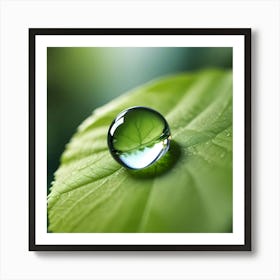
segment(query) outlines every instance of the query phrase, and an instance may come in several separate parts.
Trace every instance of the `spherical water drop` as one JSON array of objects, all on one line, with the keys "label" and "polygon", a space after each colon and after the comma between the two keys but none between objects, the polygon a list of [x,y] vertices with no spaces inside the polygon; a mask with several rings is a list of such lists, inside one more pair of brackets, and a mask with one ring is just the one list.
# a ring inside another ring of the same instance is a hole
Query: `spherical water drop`
[{"label": "spherical water drop", "polygon": [[142,169],[152,164],[158,160],[168,151],[171,137],[169,126],[164,117],[158,112],[152,109],[145,107],[138,106],[136,107],[132,107],[118,114],[110,126],[107,139],[110,152],[114,159],[122,165],[130,169]]}]

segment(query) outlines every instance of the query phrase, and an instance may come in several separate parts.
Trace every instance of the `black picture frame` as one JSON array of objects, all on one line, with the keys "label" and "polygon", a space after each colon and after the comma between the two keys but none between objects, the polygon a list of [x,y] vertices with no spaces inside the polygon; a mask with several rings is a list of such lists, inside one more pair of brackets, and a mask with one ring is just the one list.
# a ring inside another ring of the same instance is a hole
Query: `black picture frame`
[{"label": "black picture frame", "polygon": [[[251,28],[213,28],[169,29],[94,29],[37,28],[31,28],[29,31],[29,250],[32,251],[248,251],[252,250],[251,245]],[[245,116],[245,129],[244,133],[245,137],[244,142],[245,152],[244,156],[245,176],[244,181],[245,185],[244,202],[245,208],[244,215],[245,227],[244,238],[245,242],[241,245],[203,245],[199,244],[195,245],[100,245],[41,245],[36,244],[35,227],[35,194],[36,190],[35,185],[35,172],[36,168],[35,155],[35,145],[36,141],[35,136],[35,102],[36,98],[35,85],[35,39],[37,35],[185,35],[240,35],[244,36],[245,51],[244,56],[244,64]]]}]

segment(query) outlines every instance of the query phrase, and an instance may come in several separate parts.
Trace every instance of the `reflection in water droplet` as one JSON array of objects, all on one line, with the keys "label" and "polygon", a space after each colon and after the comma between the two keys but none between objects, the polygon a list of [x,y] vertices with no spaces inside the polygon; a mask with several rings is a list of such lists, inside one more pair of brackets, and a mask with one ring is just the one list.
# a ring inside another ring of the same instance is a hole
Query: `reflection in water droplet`
[{"label": "reflection in water droplet", "polygon": [[168,151],[171,137],[169,126],[163,116],[155,110],[145,107],[132,107],[122,112],[115,118],[110,127],[108,133],[108,144],[110,152],[114,159],[127,168],[132,169],[141,169],[147,167],[155,162],[163,156]]}]

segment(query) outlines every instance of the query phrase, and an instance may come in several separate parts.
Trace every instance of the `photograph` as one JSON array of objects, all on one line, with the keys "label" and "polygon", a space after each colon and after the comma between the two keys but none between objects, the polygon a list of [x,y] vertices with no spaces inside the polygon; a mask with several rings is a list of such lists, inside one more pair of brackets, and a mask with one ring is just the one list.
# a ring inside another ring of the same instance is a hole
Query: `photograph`
[{"label": "photograph", "polygon": [[[249,246],[245,243],[244,166],[244,134],[245,110],[244,73],[244,38],[248,31],[236,30],[243,44],[230,42],[236,39],[231,33],[214,36],[186,30],[172,31],[155,30],[148,34],[150,30],[143,30],[143,34],[138,34],[139,30],[102,30],[74,30],[60,29],[58,34],[52,29],[41,30],[31,29],[30,37],[33,44],[34,80],[34,89],[31,93],[31,99],[36,96],[35,103],[36,132],[34,136],[36,151],[36,181],[31,188],[34,213],[31,223],[31,241],[36,248],[35,236],[42,235],[42,241],[36,244],[52,247],[78,245],[85,246],[88,251],[91,245],[106,246],[149,246],[176,246],[183,245],[182,249],[198,249],[195,246],[220,245],[223,250],[227,249],[248,250]],[[234,92],[234,88],[242,90],[238,93]]]},{"label": "photograph", "polygon": [[134,1],[84,1],[70,0],[60,1],[0,0],[1,13],[0,43],[1,79],[0,86],[1,155],[0,232],[0,279],[57,280],[138,280],[142,279],[169,280],[280,280],[280,240],[279,197],[280,135],[280,72],[279,56],[280,42],[280,1],[273,0],[215,1],[168,0]]}]

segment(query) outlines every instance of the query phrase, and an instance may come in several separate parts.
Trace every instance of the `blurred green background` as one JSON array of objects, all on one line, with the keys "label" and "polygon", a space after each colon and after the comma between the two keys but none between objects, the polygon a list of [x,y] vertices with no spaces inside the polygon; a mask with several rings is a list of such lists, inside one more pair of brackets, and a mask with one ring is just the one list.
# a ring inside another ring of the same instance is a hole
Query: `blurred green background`
[{"label": "blurred green background", "polygon": [[160,48],[156,47],[150,48],[87,48],[65,47],[48,47],[47,52],[47,155],[48,188],[53,179],[53,175],[59,164],[59,159],[67,143],[70,139],[79,124],[96,108],[103,105],[114,98],[136,87],[153,79],[166,75],[170,75],[181,72],[192,71],[211,68],[232,68],[232,48],[210,47],[197,48],[193,47],[185,48]]}]

